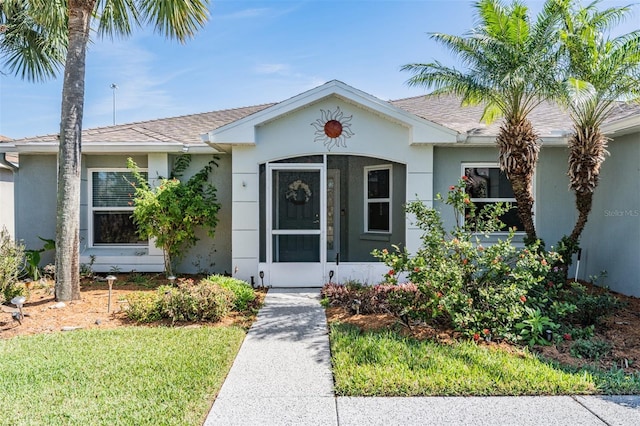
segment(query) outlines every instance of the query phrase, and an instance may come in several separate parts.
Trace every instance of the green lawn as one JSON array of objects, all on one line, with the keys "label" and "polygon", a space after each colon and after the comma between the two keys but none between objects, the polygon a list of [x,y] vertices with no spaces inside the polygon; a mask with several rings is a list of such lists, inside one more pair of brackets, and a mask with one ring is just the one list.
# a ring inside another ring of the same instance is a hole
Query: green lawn
[{"label": "green lawn", "polygon": [[453,344],[442,344],[431,341],[421,341],[403,337],[392,331],[362,332],[357,327],[335,323],[330,326],[331,351],[337,395],[358,396],[426,396],[487,395],[550,395],[604,393],[638,393],[640,389],[640,377],[633,377],[583,371],[570,372],[546,362],[527,352],[515,354],[469,342],[460,342]]},{"label": "green lawn", "polygon": [[112,330],[92,330],[19,337],[0,341],[0,405],[2,413],[0,423],[16,425],[47,424],[55,425],[201,425],[229,369],[245,335],[245,330],[236,327],[168,328],[131,327]]}]

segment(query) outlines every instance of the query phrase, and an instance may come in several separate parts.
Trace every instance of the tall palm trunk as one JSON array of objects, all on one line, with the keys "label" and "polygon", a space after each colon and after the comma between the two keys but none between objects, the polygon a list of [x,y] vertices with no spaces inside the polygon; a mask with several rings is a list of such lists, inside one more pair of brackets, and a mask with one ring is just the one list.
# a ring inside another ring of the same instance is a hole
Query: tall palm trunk
[{"label": "tall palm trunk", "polygon": [[533,178],[536,165],[538,160],[540,147],[537,135],[528,119],[514,119],[507,119],[500,130],[497,140],[499,151],[499,158],[500,168],[504,171],[512,186],[517,205],[518,216],[523,224],[527,237],[527,242],[534,243],[537,239],[533,215],[533,206],[534,202],[533,191]]},{"label": "tall palm trunk", "polygon": [[60,133],[58,161],[58,183],[56,245],[56,277],[55,292],[56,300],[63,301],[80,299],[79,259],[80,197],[81,169],[81,138],[83,113],[86,51],[89,36],[91,16],[96,0],[68,0],[68,49],[65,66],[62,96]]},{"label": "tall palm trunk", "polygon": [[599,175],[601,166],[606,157],[607,138],[603,135],[598,127],[575,127],[575,133],[569,141],[569,161],[568,174],[570,181],[570,188],[575,193],[577,210],[579,214],[570,238],[573,243],[577,244],[586,225],[592,206],[593,194],[599,182]]}]

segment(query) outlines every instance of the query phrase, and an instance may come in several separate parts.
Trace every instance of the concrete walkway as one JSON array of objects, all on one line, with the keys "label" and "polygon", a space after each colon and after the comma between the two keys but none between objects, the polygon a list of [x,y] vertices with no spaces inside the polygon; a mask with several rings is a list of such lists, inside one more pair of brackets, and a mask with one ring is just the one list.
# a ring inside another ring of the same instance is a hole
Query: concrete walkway
[{"label": "concrete walkway", "polygon": [[640,397],[619,396],[615,397],[594,396],[528,397],[434,397],[386,398],[334,397],[326,322],[317,289],[271,289],[255,323],[247,335],[224,384],[205,422],[205,426],[222,425],[364,425],[368,426],[415,425],[606,425],[640,426]]}]

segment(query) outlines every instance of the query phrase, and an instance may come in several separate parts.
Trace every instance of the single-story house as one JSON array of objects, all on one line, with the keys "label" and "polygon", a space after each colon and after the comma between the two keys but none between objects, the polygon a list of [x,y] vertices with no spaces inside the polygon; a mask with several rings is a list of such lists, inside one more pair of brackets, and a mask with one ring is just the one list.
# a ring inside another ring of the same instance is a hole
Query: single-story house
[{"label": "single-story house", "polygon": [[[282,102],[83,130],[82,144],[81,263],[93,262],[94,271],[163,271],[162,252],[148,241],[138,241],[130,216],[132,207],[126,202],[129,189],[122,184],[129,156],[154,179],[168,174],[175,158],[186,152],[193,155],[189,173],[195,173],[215,155],[219,160],[212,177],[222,206],[214,240],[202,233],[199,243],[186,254],[178,270],[184,273],[206,272],[227,273],[256,284],[279,286],[319,286],[330,280],[376,283],[387,269],[371,255],[371,250],[400,245],[412,251],[419,247],[421,232],[403,212],[403,204],[419,199],[433,206],[436,193],[444,193],[464,174],[481,183],[472,195],[475,202],[515,201],[509,183],[498,170],[495,137],[501,123],[481,124],[481,107],[461,107],[457,98],[420,96],[392,101],[381,100],[339,81],[332,81]],[[620,292],[640,296],[640,107],[621,103],[604,128],[611,141],[589,221],[583,235],[580,279],[608,270],[607,285]],[[539,234],[549,247],[571,231],[576,217],[573,194],[568,190],[566,143],[572,125],[565,111],[546,103],[535,110],[531,118],[543,144],[535,178],[535,221]],[[0,152],[18,152],[20,163],[16,185],[16,234],[30,249],[42,246],[37,237],[54,238],[55,228],[57,135],[8,141],[0,145]],[[436,201],[448,226],[454,223],[453,211]],[[517,217],[508,219],[517,225]]]}]

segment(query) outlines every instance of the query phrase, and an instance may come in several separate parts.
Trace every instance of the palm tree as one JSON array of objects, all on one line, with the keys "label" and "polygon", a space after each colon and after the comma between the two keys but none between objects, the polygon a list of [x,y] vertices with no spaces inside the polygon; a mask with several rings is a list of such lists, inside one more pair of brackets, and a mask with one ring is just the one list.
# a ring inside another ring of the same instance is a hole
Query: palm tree
[{"label": "palm tree", "polygon": [[194,35],[207,21],[209,0],[186,0],[180,1],[152,0],[25,0],[29,6],[29,14],[45,23],[52,16],[57,16],[62,12],[66,18],[66,29],[68,36],[68,47],[66,56],[62,95],[57,181],[56,274],[55,295],[57,300],[80,299],[79,266],[79,251],[81,144],[82,123],[84,103],[85,65],[87,46],[92,34],[99,36],[130,36],[133,27],[149,23],[161,34],[183,42]]},{"label": "palm tree", "polygon": [[615,38],[608,38],[609,30],[627,16],[630,11],[629,7],[614,7],[599,11],[596,7],[598,2],[591,3],[587,7],[577,6],[573,0],[558,0],[563,12],[561,36],[563,52],[567,60],[566,99],[574,127],[574,133],[569,140],[568,174],[570,182],[570,189],[574,192],[578,217],[569,239],[573,247],[577,246],[592,206],[593,195],[599,181],[600,168],[606,157],[607,138],[601,131],[602,124],[609,117],[620,100],[640,100],[640,29]]},{"label": "palm tree", "polygon": [[0,2],[0,57],[10,73],[17,75],[30,81],[41,81],[55,77],[64,64],[67,40],[64,14],[59,13],[48,16],[45,21],[37,20],[29,14],[29,8],[27,0],[5,0]]},{"label": "palm tree", "polygon": [[464,37],[437,33],[431,35],[433,39],[447,47],[460,59],[466,70],[462,71],[437,62],[405,65],[401,70],[413,72],[414,76],[407,81],[409,85],[435,88],[433,94],[453,94],[461,97],[463,105],[484,103],[485,107],[482,119],[489,123],[502,115],[504,119],[497,138],[500,166],[512,184],[519,217],[527,234],[527,242],[534,242],[537,238],[533,217],[533,176],[539,154],[538,136],[528,118],[531,111],[544,100],[553,98],[558,92],[556,64],[557,58],[557,9],[551,1],[546,2],[535,23],[531,22],[528,9],[522,2],[516,1],[507,7],[498,0],[480,0],[475,4],[479,24]]}]

